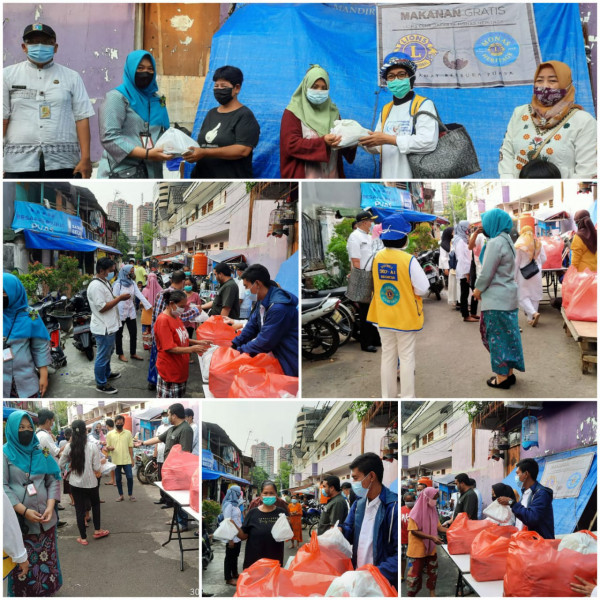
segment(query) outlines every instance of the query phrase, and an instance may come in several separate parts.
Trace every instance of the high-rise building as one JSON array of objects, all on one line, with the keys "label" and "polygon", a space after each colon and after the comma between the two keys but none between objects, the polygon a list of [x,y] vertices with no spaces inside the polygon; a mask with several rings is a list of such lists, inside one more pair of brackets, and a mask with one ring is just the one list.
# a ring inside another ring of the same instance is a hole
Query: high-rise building
[{"label": "high-rise building", "polygon": [[146,202],[137,207],[137,228],[138,236],[141,234],[144,223],[148,223],[153,224],[154,212],[154,207],[152,202]]},{"label": "high-rise building", "polygon": [[112,202],[108,202],[108,216],[110,220],[117,221],[120,225],[120,229],[129,239],[133,239],[134,227],[134,222],[133,205],[127,202],[122,198],[117,198]]},{"label": "high-rise building", "polygon": [[291,444],[286,444],[278,449],[278,456],[279,464],[280,466],[282,461],[291,464],[291,460],[292,446]]},{"label": "high-rise building", "polygon": [[275,470],[274,457],[274,447],[269,445],[265,442],[260,442],[259,444],[251,446],[251,455],[256,465],[262,468],[270,475],[274,474]]}]

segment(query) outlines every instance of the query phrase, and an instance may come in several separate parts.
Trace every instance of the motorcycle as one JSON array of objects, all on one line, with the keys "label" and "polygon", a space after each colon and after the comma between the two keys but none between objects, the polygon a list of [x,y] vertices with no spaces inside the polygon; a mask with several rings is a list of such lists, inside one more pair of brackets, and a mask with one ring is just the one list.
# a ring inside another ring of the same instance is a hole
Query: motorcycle
[{"label": "motorcycle", "polygon": [[330,318],[339,305],[341,301],[328,295],[324,298],[306,299],[301,300],[302,318],[302,354],[305,359],[320,360],[330,357],[336,352],[340,344],[340,338],[337,330]]},{"label": "motorcycle", "polygon": [[73,295],[67,307],[74,312],[73,321],[74,321],[73,336],[73,343],[74,347],[85,354],[89,361],[94,360],[94,351],[95,339],[91,331],[91,311],[87,297],[87,292],[85,289]]},{"label": "motorcycle", "polygon": [[439,255],[439,250],[421,252],[416,258],[423,269],[428,279],[430,285],[429,292],[435,294],[437,301],[441,300],[441,292],[444,288],[444,279],[438,267]]},{"label": "motorcycle", "polygon": [[144,485],[158,481],[158,464],[155,457],[149,455],[146,450],[138,450],[136,453],[134,450],[134,464],[137,469],[136,475],[139,482]]},{"label": "motorcycle", "polygon": [[62,305],[62,300],[56,295],[49,295],[38,302],[33,304],[31,308],[36,311],[44,323],[50,337],[51,366],[55,371],[67,365],[67,359],[64,353],[64,341],[61,335],[61,327],[59,321],[51,314],[58,305]]},{"label": "motorcycle", "polygon": [[206,570],[209,564],[214,558],[214,553],[212,549],[211,540],[211,536],[210,536],[206,526],[204,524],[204,518],[203,516],[202,529],[202,564],[203,570]]}]

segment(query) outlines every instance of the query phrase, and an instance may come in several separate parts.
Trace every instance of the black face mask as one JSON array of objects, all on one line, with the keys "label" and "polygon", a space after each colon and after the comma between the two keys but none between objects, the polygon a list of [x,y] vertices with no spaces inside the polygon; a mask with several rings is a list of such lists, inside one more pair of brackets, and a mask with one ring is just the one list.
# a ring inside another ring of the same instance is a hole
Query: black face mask
[{"label": "black face mask", "polygon": [[9,306],[9,300],[8,296],[3,296],[3,309],[6,310]]},{"label": "black face mask", "polygon": [[122,430],[124,426],[123,424],[117,424],[116,427],[118,430]]},{"label": "black face mask", "polygon": [[154,77],[154,73],[144,72],[136,72],[134,80],[136,87],[140,89],[144,89],[148,87],[151,83]]},{"label": "black face mask", "polygon": [[18,435],[19,443],[24,446],[28,446],[31,442],[33,438],[34,432],[30,430],[23,430],[18,432]]},{"label": "black face mask", "polygon": [[218,103],[222,105],[226,105],[232,100],[233,96],[233,88],[217,88],[213,90],[214,96]]}]

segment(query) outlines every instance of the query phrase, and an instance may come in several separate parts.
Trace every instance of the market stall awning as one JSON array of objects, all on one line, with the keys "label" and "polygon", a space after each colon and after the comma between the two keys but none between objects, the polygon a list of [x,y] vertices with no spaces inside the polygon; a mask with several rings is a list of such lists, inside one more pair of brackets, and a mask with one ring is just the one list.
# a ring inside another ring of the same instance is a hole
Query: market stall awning
[{"label": "market stall awning", "polygon": [[242,478],[237,477],[228,473],[219,472],[211,469],[203,468],[202,471],[202,480],[205,481],[215,480],[221,478],[244,484],[250,485],[252,483]]},{"label": "market stall awning", "polygon": [[381,223],[386,218],[395,214],[400,214],[410,223],[430,222],[435,221],[437,217],[434,215],[413,210],[398,208],[391,209],[383,208],[369,207],[368,209],[373,215],[377,217],[376,223]]},{"label": "market stall awning", "polygon": [[85,238],[80,238],[72,235],[37,232],[26,229],[23,231],[27,249],[38,249],[61,250],[83,252],[92,252],[100,249],[110,253],[121,254],[119,250],[92,240]]},{"label": "market stall awning", "polygon": [[555,221],[562,220],[570,218],[570,214],[565,210],[560,210],[549,208],[543,208],[535,211],[534,216],[537,220],[546,222],[551,221]]},{"label": "market stall awning", "polygon": [[208,253],[208,259],[215,263],[226,262],[232,262],[232,259],[240,259],[235,262],[245,262],[245,257],[239,250],[225,250],[215,254]]}]

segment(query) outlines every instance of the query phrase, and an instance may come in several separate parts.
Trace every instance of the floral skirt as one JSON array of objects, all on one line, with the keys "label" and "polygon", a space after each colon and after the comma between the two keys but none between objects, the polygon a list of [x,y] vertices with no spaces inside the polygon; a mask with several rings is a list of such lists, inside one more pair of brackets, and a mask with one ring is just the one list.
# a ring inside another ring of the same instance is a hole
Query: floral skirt
[{"label": "floral skirt", "polygon": [[483,344],[490,353],[492,372],[501,375],[508,375],[510,369],[514,368],[524,372],[525,368],[521,339],[518,321],[518,308],[510,311],[488,310],[481,312],[480,331]]},{"label": "floral skirt", "polygon": [[21,575],[18,567],[10,573],[8,583],[8,593],[9,597],[52,596],[62,587],[62,576],[56,542],[56,526],[48,531],[43,531],[39,534],[23,535],[23,540],[27,553],[30,566],[26,575]]}]

